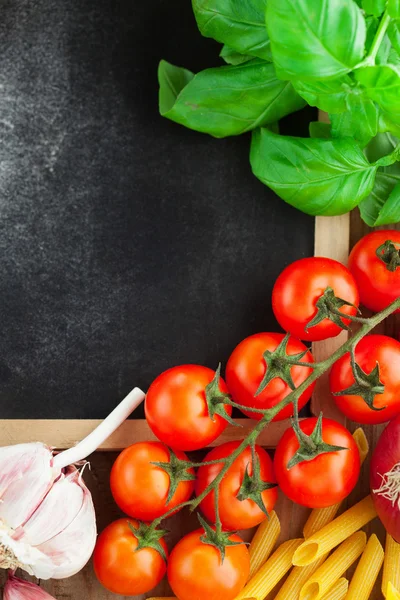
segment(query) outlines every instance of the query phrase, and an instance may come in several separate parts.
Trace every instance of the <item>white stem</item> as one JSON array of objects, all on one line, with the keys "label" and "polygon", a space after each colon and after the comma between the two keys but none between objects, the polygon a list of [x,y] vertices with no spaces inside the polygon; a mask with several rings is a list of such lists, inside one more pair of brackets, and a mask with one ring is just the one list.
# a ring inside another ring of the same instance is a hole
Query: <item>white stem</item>
[{"label": "white stem", "polygon": [[79,462],[95,451],[123,422],[144,399],[145,395],[143,391],[138,388],[134,388],[105,419],[100,425],[85,438],[75,446],[58,454],[54,457],[53,464],[54,468],[61,469],[69,465]]}]

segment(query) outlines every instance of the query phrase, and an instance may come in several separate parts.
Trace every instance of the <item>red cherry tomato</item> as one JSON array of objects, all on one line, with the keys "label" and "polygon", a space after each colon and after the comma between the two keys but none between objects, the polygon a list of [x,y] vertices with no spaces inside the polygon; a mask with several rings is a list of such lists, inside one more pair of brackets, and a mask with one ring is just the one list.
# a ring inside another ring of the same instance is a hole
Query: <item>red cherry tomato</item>
[{"label": "red cherry tomato", "polygon": [[[274,286],[272,296],[272,307],[276,318],[283,329],[299,339],[310,341],[317,341],[337,336],[342,329],[337,324],[326,318],[316,325],[308,328],[307,324],[317,315],[316,303],[324,293],[327,288],[331,288],[336,296],[356,306],[359,304],[359,296],[355,280],[347,268],[337,261],[328,258],[312,257],[296,261],[289,265],[279,276]],[[342,314],[355,315],[357,311],[353,306],[344,306],[339,309]],[[343,319],[344,323],[348,325],[349,319]]]},{"label": "red cherry tomato", "polygon": [[[324,453],[309,461],[304,461],[290,468],[287,465],[299,449],[299,443],[293,429],[289,428],[283,435],[276,449],[274,460],[275,471],[278,483],[283,492],[292,500],[297,503],[312,508],[321,508],[333,505],[343,500],[352,490],[357,482],[360,470],[360,460],[358,448],[350,432],[340,424],[330,419],[323,419],[322,426],[322,436],[324,443],[348,449]],[[301,430],[308,435],[312,433],[317,422],[317,418],[309,418],[300,422]]]},{"label": "red cherry tomato", "polygon": [[[382,423],[391,419],[400,412],[400,343],[392,338],[382,335],[368,335],[358,342],[355,352],[356,361],[363,371],[369,374],[379,365],[379,379],[384,386],[384,393],[375,395],[373,402],[374,407],[383,410],[372,410],[361,396],[357,395],[333,396],[339,409],[349,418],[359,423],[370,424]],[[330,388],[332,393],[340,392],[355,384],[355,379],[351,367],[350,354],[346,354],[333,365],[330,375]]]},{"label": "red cherry tomato", "polygon": [[[203,448],[207,446],[218,437],[227,426],[227,421],[218,415],[210,419],[205,392],[206,386],[211,383],[216,373],[208,368],[197,365],[184,365],[172,368],[159,375],[151,385],[148,391],[145,402],[145,412],[147,421],[154,434],[163,442],[172,448],[189,451]],[[228,392],[224,381],[220,379],[219,388],[221,392]],[[229,405],[224,406],[229,416],[233,410]]]},{"label": "red cherry tomato", "polygon": [[[279,377],[272,379],[260,394],[255,395],[267,370],[266,363],[263,356],[266,351],[274,352],[285,337],[279,333],[259,333],[246,338],[235,348],[228,361],[226,368],[226,381],[233,400],[239,404],[252,408],[265,409],[273,407],[287,396],[292,390],[288,384]],[[312,367],[292,366],[290,372],[293,382],[296,387],[305,381],[312,371]],[[290,356],[307,350],[306,346],[300,341],[290,336],[285,352]],[[274,418],[274,421],[283,420],[293,415],[293,405],[291,404],[281,410]],[[313,382],[299,398],[299,410],[305,405],[311,396],[315,384]],[[254,413],[250,411],[242,411],[250,417],[259,420],[263,417],[261,413]],[[310,351],[300,360],[304,362],[315,362]]]},{"label": "red cherry tomato", "polygon": [[[253,472],[252,455],[251,450],[248,446],[233,463],[223,478],[219,487],[219,514],[223,528],[227,531],[254,527],[265,519],[266,515],[252,499],[239,500],[237,496],[241,488],[246,472],[251,476]],[[212,465],[204,465],[198,469],[196,483],[196,495],[200,495],[219,473],[223,466],[222,462]],[[262,482],[276,483],[272,461],[266,451],[257,445],[256,450]],[[205,462],[212,461],[230,456],[242,442],[236,441],[223,444],[210,451],[204,459]],[[215,523],[215,517],[214,492],[210,492],[201,503],[200,508],[208,520]],[[272,511],[276,502],[278,494],[276,487],[261,492],[258,496],[268,512]]]},{"label": "red cherry tomato", "polygon": [[[175,595],[181,600],[234,600],[243,588],[249,575],[250,565],[249,554],[245,544],[226,547],[225,557],[222,563],[219,550],[214,546],[205,543],[200,539],[204,534],[204,529],[198,529],[185,536],[180,540],[171,553],[168,563],[168,580]],[[229,540],[236,542],[243,542],[238,535],[233,534],[229,536]]]},{"label": "red cherry tomato", "polygon": [[[110,480],[111,490],[114,498],[119,507],[127,514],[141,520],[150,521],[160,517],[175,506],[189,499],[193,492],[194,486],[194,481],[180,481],[170,502],[166,503],[170,486],[170,476],[165,470],[153,464],[155,462],[170,463],[171,457],[170,450],[160,442],[140,442],[126,448],[117,458],[112,468]],[[179,460],[188,460],[187,455],[178,450],[174,453]],[[194,475],[194,469],[189,470]]]},{"label": "red cherry tomato", "polygon": [[364,306],[376,312],[381,311],[400,296],[400,266],[394,267],[394,270],[390,270],[389,266],[383,259],[383,250],[380,251],[380,257],[376,255],[378,250],[387,240],[392,241],[394,248],[400,249],[400,231],[392,230],[387,230],[383,231],[375,231],[362,238],[354,247],[349,258],[349,268],[355,279],[359,290],[361,302]]},{"label": "red cherry tomato", "polygon": [[[138,528],[138,522],[130,519],[120,519],[108,525],[98,538],[93,557],[94,570],[101,584],[111,592],[127,596],[134,596],[148,592],[160,583],[166,571],[166,562],[158,551],[148,547],[137,550],[138,541],[128,524],[130,523],[134,528]],[[165,542],[161,538],[160,543],[166,555],[168,554]]]}]

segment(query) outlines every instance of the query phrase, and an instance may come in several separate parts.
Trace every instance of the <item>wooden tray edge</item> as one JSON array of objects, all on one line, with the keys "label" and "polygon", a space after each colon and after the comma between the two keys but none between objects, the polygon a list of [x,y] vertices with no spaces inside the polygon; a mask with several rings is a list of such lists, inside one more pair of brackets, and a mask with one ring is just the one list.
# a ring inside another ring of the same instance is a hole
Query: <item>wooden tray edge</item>
[{"label": "wooden tray edge", "polygon": [[[54,448],[63,449],[73,446],[91,432],[101,421],[84,419],[70,420],[0,420],[1,427],[0,432],[0,446],[40,441]],[[145,419],[125,421],[106,441],[98,450],[105,451],[118,451],[136,442],[152,440],[156,440]],[[225,442],[239,439],[247,435],[254,426],[254,421],[244,418],[236,420],[242,427],[228,426],[218,439],[210,445],[215,446]],[[258,443],[265,447],[274,448],[285,430],[290,426],[289,420],[275,422],[259,435]]]}]

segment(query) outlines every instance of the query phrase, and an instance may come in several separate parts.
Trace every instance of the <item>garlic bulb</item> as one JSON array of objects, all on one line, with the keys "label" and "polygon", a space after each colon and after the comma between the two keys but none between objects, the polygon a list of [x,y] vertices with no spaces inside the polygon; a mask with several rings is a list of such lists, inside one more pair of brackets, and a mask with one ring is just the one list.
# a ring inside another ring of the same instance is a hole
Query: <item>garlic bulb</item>
[{"label": "garlic bulb", "polygon": [[16,577],[12,574],[10,574],[7,581],[4,589],[3,600],[56,600],[42,589],[35,584],[24,581]]},{"label": "garlic bulb", "polygon": [[[89,559],[93,551],[97,535],[95,513],[91,495],[84,482],[81,473],[70,463],[82,460],[98,447],[129,415],[144,398],[143,392],[136,387],[93,432],[75,447],[55,455],[50,448],[40,442],[15,445],[0,448],[0,568],[11,569],[21,568],[30,574],[42,579],[70,577],[82,569]],[[16,586],[14,577],[8,585],[9,589]]]}]

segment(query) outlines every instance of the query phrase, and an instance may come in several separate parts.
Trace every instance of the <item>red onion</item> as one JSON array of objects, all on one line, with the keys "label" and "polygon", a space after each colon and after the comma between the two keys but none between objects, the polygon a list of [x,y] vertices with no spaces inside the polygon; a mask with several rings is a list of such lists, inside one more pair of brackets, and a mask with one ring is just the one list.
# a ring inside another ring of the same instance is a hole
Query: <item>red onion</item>
[{"label": "red onion", "polygon": [[370,478],[371,494],[379,517],[389,534],[398,542],[400,542],[400,414],[390,422],[383,432],[373,453],[371,464]]}]

